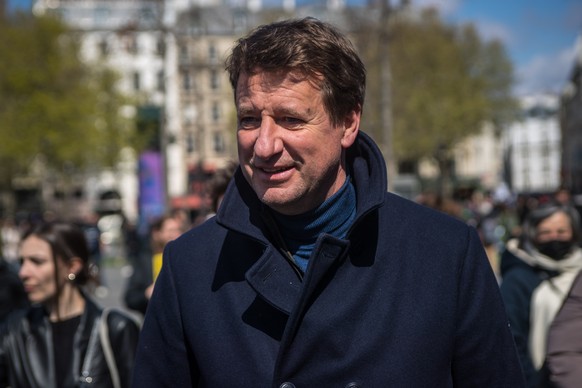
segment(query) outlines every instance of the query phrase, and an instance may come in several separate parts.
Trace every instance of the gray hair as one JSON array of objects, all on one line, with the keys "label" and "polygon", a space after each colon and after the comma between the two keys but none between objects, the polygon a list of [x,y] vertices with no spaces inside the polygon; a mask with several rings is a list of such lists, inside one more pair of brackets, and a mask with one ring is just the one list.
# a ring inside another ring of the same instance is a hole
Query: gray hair
[{"label": "gray hair", "polygon": [[536,236],[538,227],[541,222],[553,215],[560,212],[564,213],[568,218],[573,232],[572,241],[578,244],[582,235],[580,221],[580,216],[577,210],[571,206],[555,204],[543,205],[530,211],[523,226],[522,243],[525,245],[534,243]]}]

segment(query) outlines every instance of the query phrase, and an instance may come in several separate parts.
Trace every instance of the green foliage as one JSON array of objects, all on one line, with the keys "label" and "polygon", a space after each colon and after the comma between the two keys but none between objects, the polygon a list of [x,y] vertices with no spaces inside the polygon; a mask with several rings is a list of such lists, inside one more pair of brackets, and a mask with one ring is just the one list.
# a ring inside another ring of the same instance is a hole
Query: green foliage
[{"label": "green foliage", "polygon": [[480,131],[485,121],[492,121],[499,129],[517,113],[516,104],[510,94],[513,81],[512,65],[499,41],[484,42],[471,25],[457,26],[444,24],[434,10],[428,10],[417,16],[406,13],[396,14],[394,10],[387,26],[386,38],[380,32],[387,21],[376,19],[374,23],[368,19],[356,28],[356,42],[368,66],[368,97],[363,127],[378,139],[382,139],[383,124],[379,118],[382,107],[378,106],[382,85],[379,66],[382,50],[377,39],[388,39],[387,48],[392,80],[390,87],[393,124],[393,151],[397,160],[419,160],[425,157],[443,158],[454,145],[467,137]]},{"label": "green foliage", "polygon": [[34,18],[29,16],[19,15],[14,19],[0,21],[0,95],[0,153],[4,165],[0,174],[4,174],[2,184],[8,182],[9,175],[25,172],[34,158],[41,155],[48,168],[58,171],[67,166],[80,170],[92,166],[111,166],[116,162],[120,149],[130,143],[133,131],[131,121],[120,116],[120,107],[127,103],[126,99],[116,91],[117,75],[100,64],[87,65],[79,57],[80,44],[75,35],[56,19],[47,17]]}]

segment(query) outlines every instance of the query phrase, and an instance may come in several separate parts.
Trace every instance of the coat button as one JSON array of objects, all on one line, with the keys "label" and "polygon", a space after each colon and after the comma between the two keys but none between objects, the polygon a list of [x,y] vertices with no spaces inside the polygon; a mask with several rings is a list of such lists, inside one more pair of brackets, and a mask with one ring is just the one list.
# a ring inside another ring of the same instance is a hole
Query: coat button
[{"label": "coat button", "polygon": [[285,382],[280,385],[280,388],[295,388],[295,385],[293,383],[289,382]]},{"label": "coat button", "polygon": [[352,382],[348,384],[344,387],[347,388],[360,388],[360,385],[359,384],[355,382]]}]

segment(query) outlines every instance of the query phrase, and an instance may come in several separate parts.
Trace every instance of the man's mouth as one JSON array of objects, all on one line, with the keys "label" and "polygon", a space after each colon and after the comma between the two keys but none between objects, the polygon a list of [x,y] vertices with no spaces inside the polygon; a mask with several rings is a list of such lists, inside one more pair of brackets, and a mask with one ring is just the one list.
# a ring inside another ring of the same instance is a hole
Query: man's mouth
[{"label": "man's mouth", "polygon": [[278,168],[259,168],[263,171],[270,174],[274,174],[286,171],[292,168],[290,167],[280,167]]}]

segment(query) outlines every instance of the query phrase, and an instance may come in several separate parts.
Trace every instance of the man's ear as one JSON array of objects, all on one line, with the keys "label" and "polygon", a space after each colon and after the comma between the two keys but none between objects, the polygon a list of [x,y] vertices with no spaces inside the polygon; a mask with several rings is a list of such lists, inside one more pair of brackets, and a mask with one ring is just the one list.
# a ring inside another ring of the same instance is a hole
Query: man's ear
[{"label": "man's ear", "polygon": [[344,119],[343,124],[343,136],[341,142],[342,147],[345,149],[349,148],[355,141],[356,138],[359,131],[359,128],[361,116],[361,108],[356,110],[352,110]]}]

